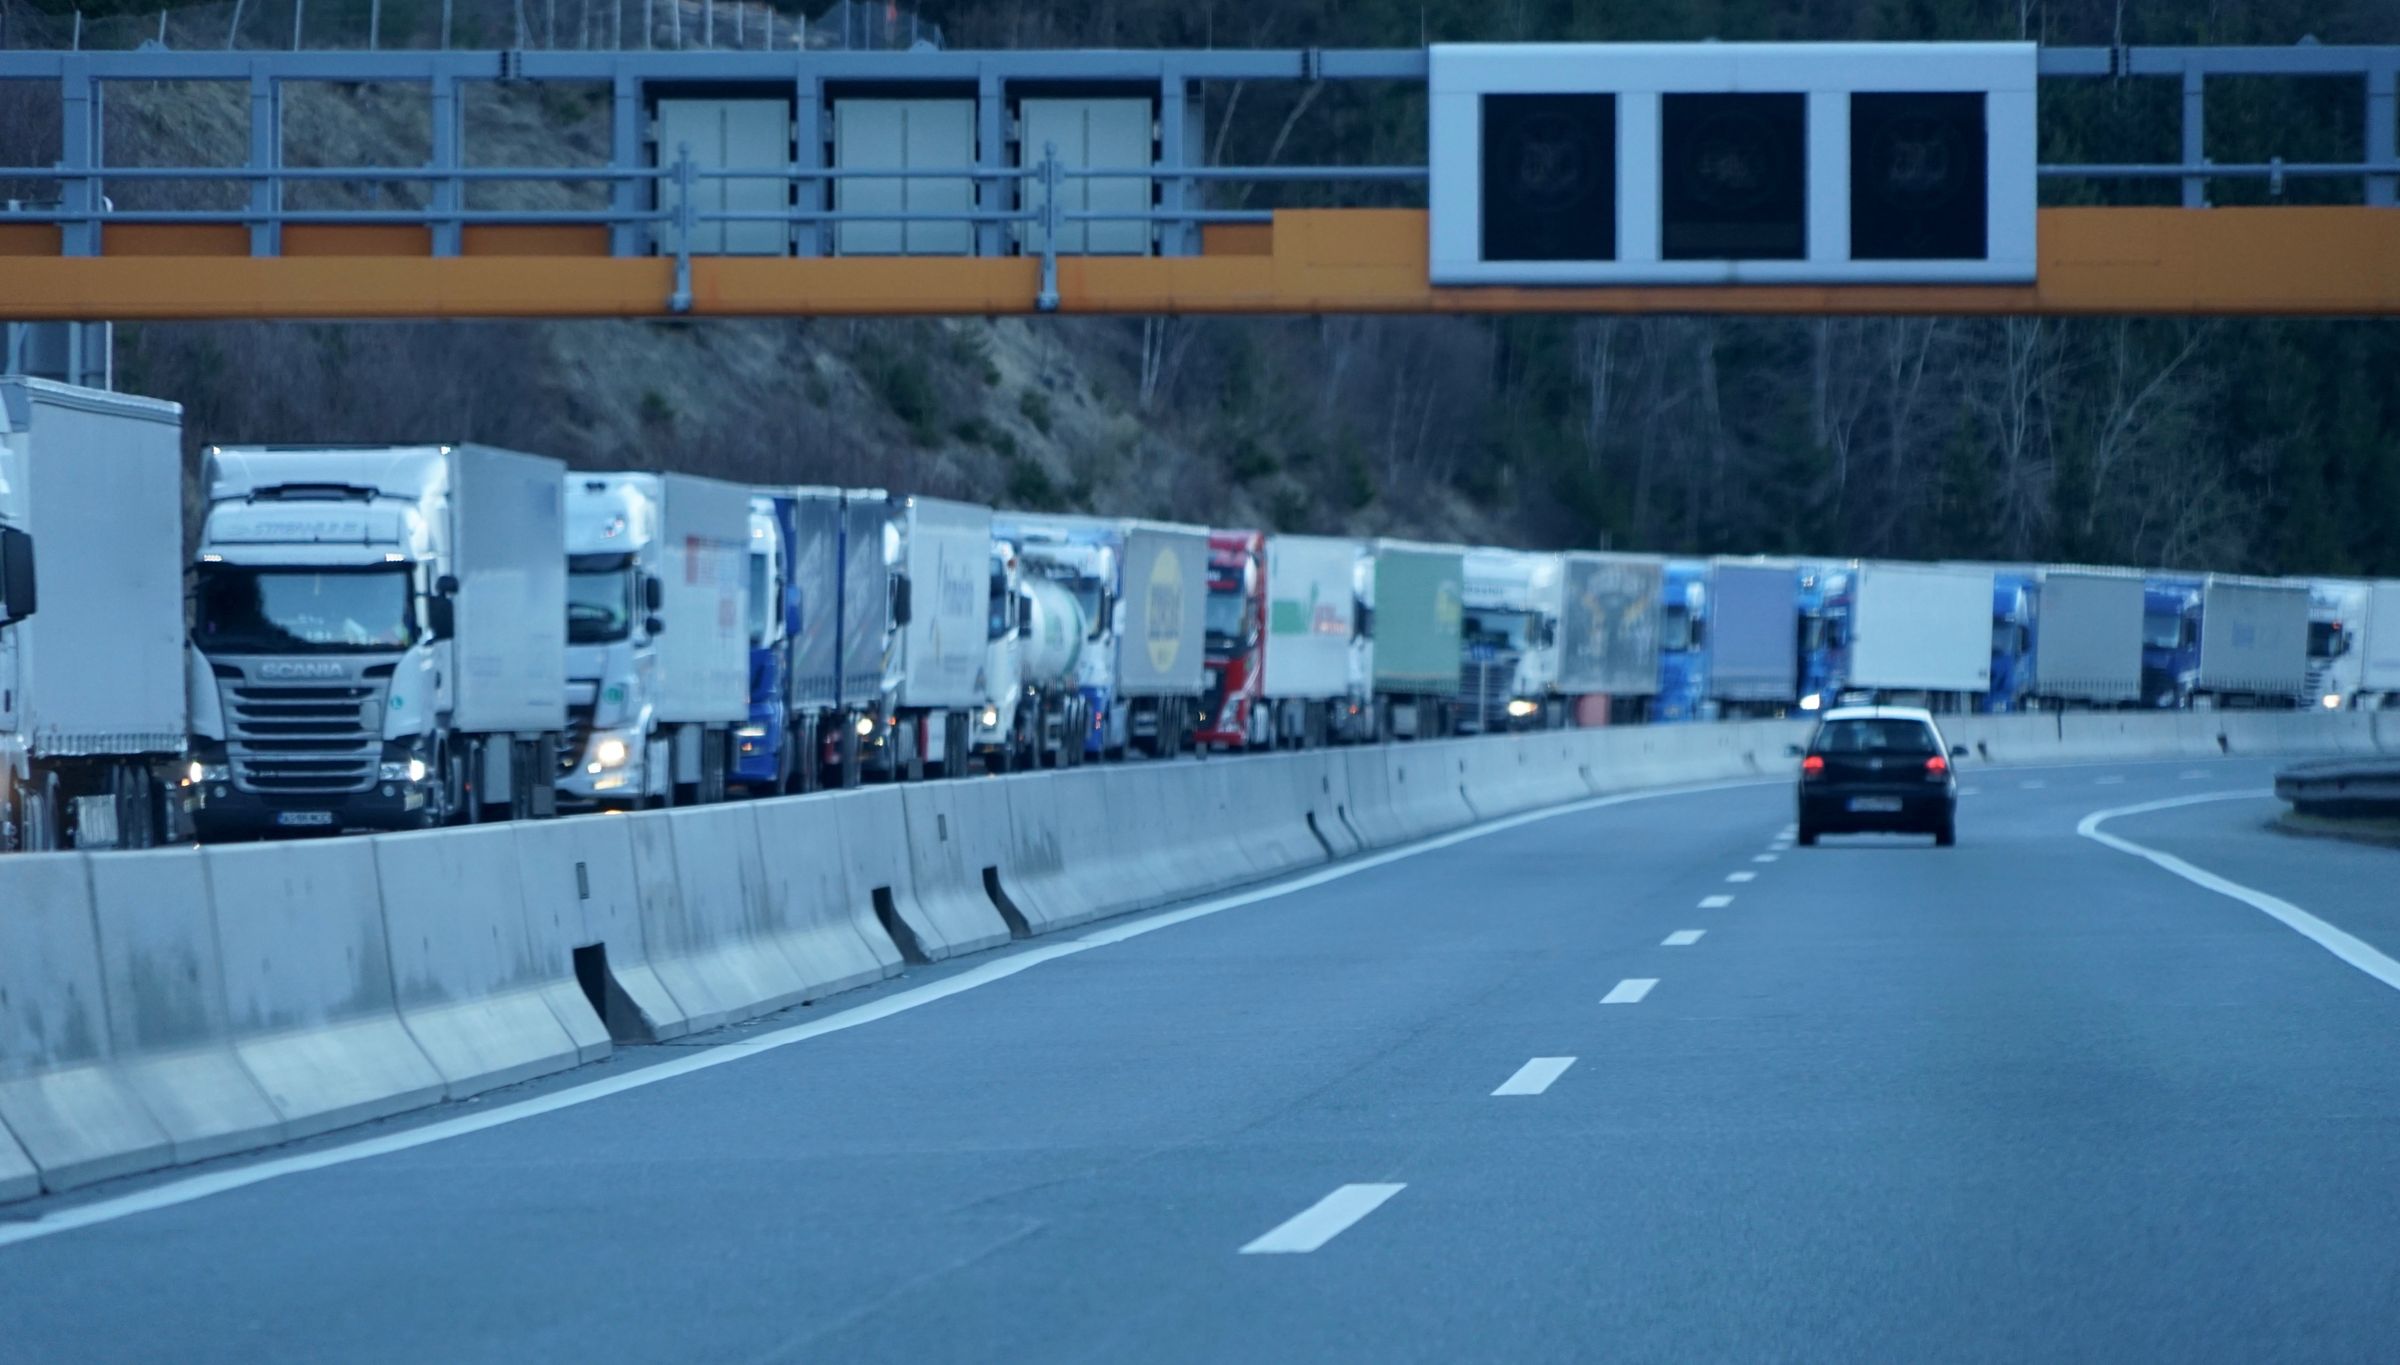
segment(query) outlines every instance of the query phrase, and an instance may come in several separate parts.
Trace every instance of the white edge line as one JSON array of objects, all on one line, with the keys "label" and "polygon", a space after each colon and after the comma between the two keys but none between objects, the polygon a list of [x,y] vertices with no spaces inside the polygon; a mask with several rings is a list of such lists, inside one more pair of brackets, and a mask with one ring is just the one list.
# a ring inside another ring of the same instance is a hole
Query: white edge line
[{"label": "white edge line", "polygon": [[1541,1095],[1578,1060],[1574,1057],[1537,1057],[1528,1061],[1490,1095],[1495,1096]]},{"label": "white edge line", "polygon": [[1315,872],[1017,952],[948,977],[815,1020],[709,1048],[622,1075],[583,1083],[480,1113],[445,1119],[316,1151],[267,1159],[225,1170],[182,1177],[117,1196],[48,1211],[32,1219],[11,1222],[0,1207],[0,1248],[178,1206],[272,1180],[400,1152],[569,1108],[885,1019],[1017,974],[1038,965],[1238,907],[1276,899],[1405,859],[1542,821],[1634,802],[1789,783],[1786,777],[1769,777],[1601,796],[1491,821],[1331,866]]},{"label": "white edge line", "polygon": [[2210,891],[2248,905],[2277,920],[2357,970],[2394,989],[2400,991],[2400,962],[2305,910],[2279,898],[2235,882],[2168,854],[2103,831],[2099,826],[2120,817],[2211,802],[2272,797],[2271,789],[2207,793],[2094,812],[2078,822],[2077,833],[2113,849],[2144,859],[2174,875]]},{"label": "white edge line", "polygon": [[1380,1184],[1347,1184],[1339,1187],[1307,1209],[1240,1248],[1239,1255],[1312,1253],[1358,1222],[1406,1187],[1403,1183]]}]

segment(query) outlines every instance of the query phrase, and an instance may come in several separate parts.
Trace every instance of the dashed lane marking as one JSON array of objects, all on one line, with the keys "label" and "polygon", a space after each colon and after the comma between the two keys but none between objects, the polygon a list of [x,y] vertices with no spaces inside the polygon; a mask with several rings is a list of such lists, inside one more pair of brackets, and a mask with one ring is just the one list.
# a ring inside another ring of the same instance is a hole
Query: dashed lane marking
[{"label": "dashed lane marking", "polygon": [[1704,934],[1705,930],[1688,929],[1673,932],[1663,941],[1661,946],[1677,947],[1695,945]]},{"label": "dashed lane marking", "polygon": [[1527,1062],[1505,1082],[1490,1094],[1494,1096],[1526,1096],[1542,1094],[1577,1061],[1576,1057],[1537,1057]]},{"label": "dashed lane marking", "polygon": [[1240,1254],[1301,1254],[1314,1252],[1368,1215],[1406,1187],[1403,1183],[1345,1184],[1299,1214],[1240,1248]]},{"label": "dashed lane marking", "polygon": [[1608,1005],[1640,1003],[1658,983],[1658,979],[1637,979],[1622,980],[1599,1002]]}]

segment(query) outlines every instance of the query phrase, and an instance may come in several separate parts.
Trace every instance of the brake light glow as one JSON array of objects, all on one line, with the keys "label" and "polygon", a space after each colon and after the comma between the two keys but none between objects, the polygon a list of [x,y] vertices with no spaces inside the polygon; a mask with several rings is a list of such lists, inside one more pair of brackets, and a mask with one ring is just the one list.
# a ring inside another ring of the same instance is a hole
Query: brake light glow
[{"label": "brake light glow", "polygon": [[1925,769],[1929,777],[1937,777],[1947,773],[1949,768],[1948,760],[1943,756],[1938,754],[1926,758]]},{"label": "brake light glow", "polygon": [[1819,755],[1812,754],[1804,757],[1801,767],[1804,778],[1817,777],[1821,776],[1826,766],[1824,758]]}]

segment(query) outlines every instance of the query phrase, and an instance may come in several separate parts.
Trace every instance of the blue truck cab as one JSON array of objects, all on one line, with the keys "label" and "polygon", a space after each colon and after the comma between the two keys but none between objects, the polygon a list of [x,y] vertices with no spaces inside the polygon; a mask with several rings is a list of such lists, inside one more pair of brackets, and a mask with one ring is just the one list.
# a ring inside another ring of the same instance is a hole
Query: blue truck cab
[{"label": "blue truck cab", "polygon": [[1710,718],[1707,613],[1709,567],[1703,562],[1670,560],[1663,574],[1659,690],[1652,719],[1661,723],[1686,722]]},{"label": "blue truck cab", "polygon": [[750,500],[750,538],[747,556],[750,700],[748,720],[736,730],[732,780],[764,794],[790,790],[799,757],[791,752],[788,719],[789,642],[799,635],[799,603],[791,572],[797,533],[797,503],[790,495],[753,494]]},{"label": "blue truck cab", "polygon": [[2037,582],[2031,573],[2002,571],[1995,573],[1993,595],[1991,684],[1988,692],[1978,701],[1977,711],[1988,714],[2006,714],[2023,710],[2033,683],[2037,634]]},{"label": "blue truck cab", "polygon": [[1811,714],[1833,706],[1849,674],[1848,631],[1854,579],[1847,567],[1805,563],[1800,572],[1798,637],[1800,710]]},{"label": "blue truck cab", "polygon": [[2186,704],[2199,671],[2202,585],[2196,578],[2152,576],[2145,579],[2141,685],[2142,702],[2151,707],[2176,708]]}]

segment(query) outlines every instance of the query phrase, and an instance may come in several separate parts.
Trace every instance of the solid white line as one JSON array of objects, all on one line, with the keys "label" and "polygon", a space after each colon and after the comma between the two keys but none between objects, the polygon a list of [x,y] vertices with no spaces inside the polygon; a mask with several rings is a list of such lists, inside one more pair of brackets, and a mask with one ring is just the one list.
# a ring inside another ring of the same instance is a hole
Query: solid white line
[{"label": "solid white line", "polygon": [[1778,854],[1771,852],[1754,855],[1752,861],[1761,864],[1770,864],[1778,861]]},{"label": "solid white line", "polygon": [[2191,781],[2196,780],[2205,780],[2208,776],[2207,772],[2196,770],[2189,770],[2179,774],[2179,780]]},{"label": "solid white line", "polygon": [[2018,785],[2025,790],[2034,790],[2046,787],[2046,781],[2037,779],[2023,781]]},{"label": "solid white line", "polygon": [[1622,980],[1601,1000],[1601,1004],[1632,1004],[1641,1002],[1658,983],[1658,979],[1637,979]]},{"label": "solid white line", "polygon": [[1699,908],[1708,909],[1714,909],[1723,908],[1732,904],[1735,897],[1728,895],[1712,895],[1702,899],[1699,903]]},{"label": "solid white line", "polygon": [[1727,883],[1747,883],[1753,881],[1758,874],[1753,871],[1736,871],[1727,875],[1726,879]]},{"label": "solid white line", "polygon": [[2104,775],[2095,779],[2095,785],[2122,785],[2127,779],[2122,775]]},{"label": "solid white line", "polygon": [[2195,885],[2250,906],[2278,920],[2355,969],[2396,990],[2400,990],[2400,963],[2359,939],[2289,902],[2230,880],[2167,854],[2102,831],[2100,826],[2114,818],[2217,801],[2273,797],[2271,790],[2212,793],[2157,801],[2092,813],[2079,823],[2077,833],[2117,850],[2137,856]]},{"label": "solid white line", "polygon": [[1404,1189],[1406,1184],[1344,1184],[1306,1210],[1240,1248],[1239,1254],[1277,1254],[1314,1252]]},{"label": "solid white line", "polygon": [[1980,795],[1982,791],[1981,787],[1973,786],[1962,786],[1959,791],[1960,796],[1967,796]]},{"label": "solid white line", "polygon": [[1491,1094],[1497,1096],[1539,1095],[1548,1089],[1577,1059],[1573,1057],[1538,1057],[1529,1061]]},{"label": "solid white line", "polygon": [[1704,930],[1689,929],[1672,932],[1663,942],[1661,946],[1690,946],[1697,943],[1704,934]]},{"label": "solid white line", "polygon": [[27,1221],[11,1221],[0,1208],[0,1248],[180,1205],[272,1180],[404,1151],[573,1107],[885,1019],[1018,974],[1042,963],[1124,941],[1205,916],[1282,897],[1409,858],[1545,820],[1634,802],[1785,784],[1778,778],[1726,782],[1605,796],[1508,817],[1342,863],[1303,876],[1237,892],[1180,909],[1148,915],[1064,941],[1021,950],[941,980],[903,990],[832,1015],[704,1049],[621,1075],[581,1083],[516,1103],[319,1150],[173,1179],[114,1197],[53,1209]]}]

